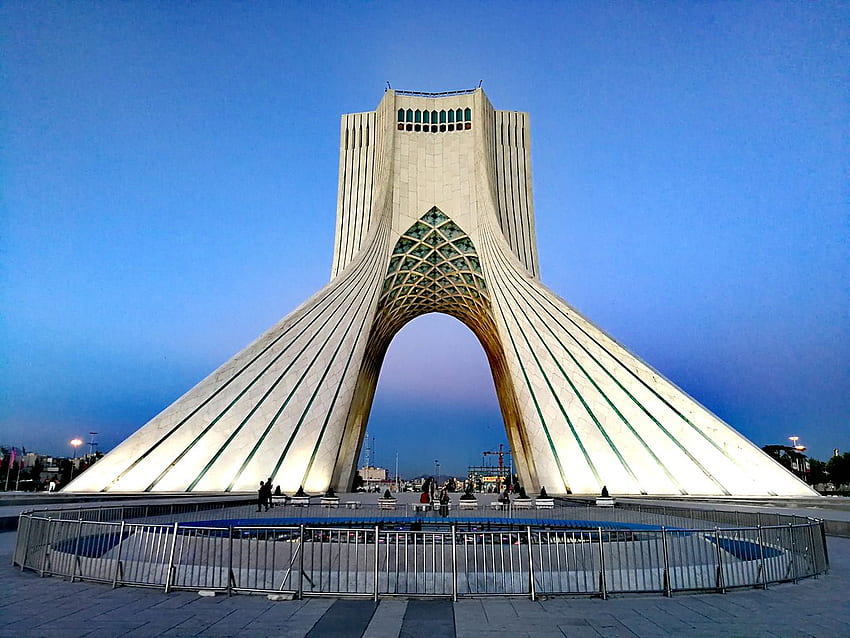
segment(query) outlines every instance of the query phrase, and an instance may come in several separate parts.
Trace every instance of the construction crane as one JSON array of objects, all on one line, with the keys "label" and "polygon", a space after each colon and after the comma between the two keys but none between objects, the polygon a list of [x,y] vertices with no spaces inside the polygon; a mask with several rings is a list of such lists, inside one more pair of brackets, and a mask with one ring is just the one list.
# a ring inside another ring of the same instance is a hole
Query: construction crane
[{"label": "construction crane", "polygon": [[504,455],[511,455],[511,451],[503,451],[503,444],[499,444],[499,448],[498,451],[484,451],[483,454],[485,457],[491,455],[498,457],[498,466],[501,472],[504,467]]},{"label": "construction crane", "polygon": [[[483,456],[498,456],[498,469],[499,467],[498,475],[500,480],[505,478],[504,465],[504,457],[507,455],[511,455],[511,451],[503,451],[503,444],[500,443],[497,451],[484,451]],[[510,485],[510,477],[507,477],[506,482]],[[497,483],[497,489],[500,487]]]}]

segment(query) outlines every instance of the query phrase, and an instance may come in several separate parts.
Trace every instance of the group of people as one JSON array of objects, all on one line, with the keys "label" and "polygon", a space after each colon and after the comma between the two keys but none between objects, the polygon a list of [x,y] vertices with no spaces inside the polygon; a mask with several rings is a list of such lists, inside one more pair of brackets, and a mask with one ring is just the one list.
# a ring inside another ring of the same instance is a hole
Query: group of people
[{"label": "group of people", "polygon": [[422,492],[420,499],[420,503],[425,504],[439,504],[435,508],[442,517],[448,517],[450,499],[448,491],[448,485],[444,486],[441,490],[437,499],[436,494],[436,482],[433,477],[429,477],[423,485]]},{"label": "group of people", "polygon": [[[266,511],[268,511],[272,505],[273,488],[272,485],[272,479],[270,476],[267,481],[261,481],[258,489],[257,512],[261,511],[264,506]],[[281,495],[281,490],[279,484],[274,490],[274,495]]]}]

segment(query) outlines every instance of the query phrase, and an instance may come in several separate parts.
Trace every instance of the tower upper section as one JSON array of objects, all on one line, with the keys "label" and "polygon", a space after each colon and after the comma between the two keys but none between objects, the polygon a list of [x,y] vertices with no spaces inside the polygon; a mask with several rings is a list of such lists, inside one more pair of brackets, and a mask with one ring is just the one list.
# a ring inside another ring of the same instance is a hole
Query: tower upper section
[{"label": "tower upper section", "polygon": [[341,120],[339,181],[335,248],[332,278],[342,272],[366,243],[366,239],[381,216],[387,216],[395,232],[400,234],[433,206],[437,206],[474,235],[482,215],[487,215],[498,224],[511,250],[525,269],[535,277],[539,276],[534,224],[531,176],[529,118],[527,113],[495,110],[481,88],[436,94],[387,90],[376,111],[343,115]]}]

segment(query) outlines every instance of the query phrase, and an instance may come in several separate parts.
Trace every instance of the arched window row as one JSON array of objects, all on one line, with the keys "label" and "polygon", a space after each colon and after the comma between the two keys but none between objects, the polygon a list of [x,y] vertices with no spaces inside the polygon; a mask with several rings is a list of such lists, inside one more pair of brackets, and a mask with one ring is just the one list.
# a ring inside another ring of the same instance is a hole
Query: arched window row
[{"label": "arched window row", "polygon": [[444,110],[428,110],[398,109],[397,116],[397,129],[402,130],[420,132],[439,132],[468,130],[472,128],[472,109],[468,107],[464,109],[460,108]]}]

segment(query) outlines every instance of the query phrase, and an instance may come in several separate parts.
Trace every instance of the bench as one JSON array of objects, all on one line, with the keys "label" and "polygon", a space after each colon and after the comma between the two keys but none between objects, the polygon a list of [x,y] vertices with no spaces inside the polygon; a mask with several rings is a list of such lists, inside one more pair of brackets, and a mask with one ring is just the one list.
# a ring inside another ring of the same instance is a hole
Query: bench
[{"label": "bench", "polygon": [[393,498],[388,499],[382,498],[378,498],[378,510],[395,510],[397,501]]},{"label": "bench", "polygon": [[615,502],[612,497],[603,497],[599,496],[601,497],[597,497],[595,503],[597,507],[615,507]]},{"label": "bench", "polygon": [[291,499],[292,506],[299,507],[308,507],[310,504],[310,496],[301,497],[293,496]]},{"label": "bench", "polygon": [[361,502],[359,501],[346,501],[343,506],[347,509],[360,509],[361,507]]},{"label": "bench", "polygon": [[535,505],[538,510],[543,509],[553,509],[554,505],[554,500],[551,498],[539,498],[535,500]]},{"label": "bench", "polygon": [[412,505],[414,513],[426,513],[431,510],[431,503],[413,503]]},{"label": "bench", "polygon": [[458,501],[460,510],[473,510],[477,509],[477,501],[472,499],[461,499]]},{"label": "bench", "polygon": [[532,500],[529,498],[518,498],[513,501],[513,509],[523,509],[527,510],[532,508]]},{"label": "bench", "polygon": [[340,500],[339,497],[322,497],[320,500],[321,507],[326,508],[338,508]]}]

